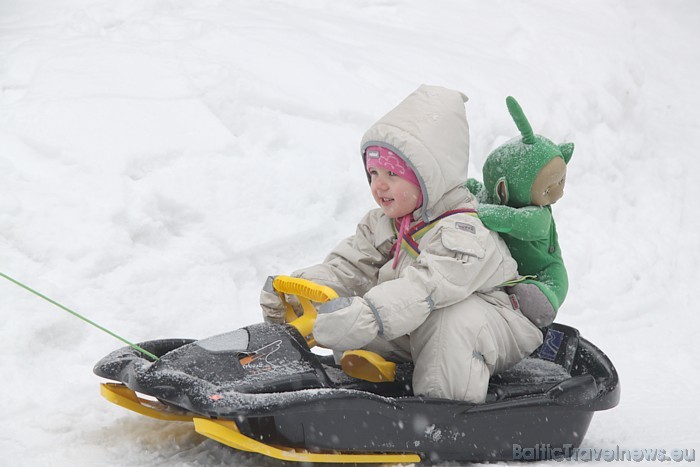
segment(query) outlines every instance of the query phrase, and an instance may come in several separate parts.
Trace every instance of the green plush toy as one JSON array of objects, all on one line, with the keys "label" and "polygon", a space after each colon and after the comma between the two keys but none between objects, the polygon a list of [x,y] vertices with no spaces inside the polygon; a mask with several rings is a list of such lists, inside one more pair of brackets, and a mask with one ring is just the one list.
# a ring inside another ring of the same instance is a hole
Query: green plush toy
[{"label": "green plush toy", "polygon": [[573,143],[557,145],[543,136],[535,135],[519,104],[512,96],[506,99],[507,107],[521,134],[496,149],[488,156],[483,169],[484,184],[470,178],[466,185],[481,203],[478,212],[479,218],[490,229],[500,233],[518,264],[518,271],[525,279],[508,287],[508,292],[517,297],[521,311],[538,326],[545,326],[551,323],[565,298],[568,288],[568,278],[559,247],[555,224],[550,206],[563,196],[567,164],[571,158],[574,148]]}]

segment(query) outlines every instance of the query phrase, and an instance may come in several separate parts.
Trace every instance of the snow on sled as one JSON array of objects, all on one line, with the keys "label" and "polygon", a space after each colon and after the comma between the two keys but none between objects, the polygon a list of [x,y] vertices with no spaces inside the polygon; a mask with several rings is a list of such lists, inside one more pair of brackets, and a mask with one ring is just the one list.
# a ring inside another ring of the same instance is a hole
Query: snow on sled
[{"label": "snow on sled", "polygon": [[[257,324],[202,340],[180,339],[152,340],[138,345],[160,358],[155,362],[130,346],[114,351],[98,362],[93,371],[99,376],[119,383],[102,383],[101,392],[108,400],[138,413],[165,420],[193,421],[195,431],[231,447],[288,461],[373,463],[435,461],[485,461],[512,460],[515,445],[523,449],[547,445],[551,452],[568,452],[581,445],[594,412],[617,406],[620,392],[616,370],[606,355],[569,326],[554,324],[544,329],[544,344],[530,356],[506,372],[492,376],[484,405],[414,396],[411,387],[412,364],[398,364],[384,382],[371,382],[367,372],[351,377],[326,357],[312,353],[309,346],[314,315],[312,301],[322,302],[333,296],[331,290],[300,279],[277,277],[275,287],[278,291],[299,296],[305,315],[286,325]],[[297,318],[290,308],[288,316]]]}]

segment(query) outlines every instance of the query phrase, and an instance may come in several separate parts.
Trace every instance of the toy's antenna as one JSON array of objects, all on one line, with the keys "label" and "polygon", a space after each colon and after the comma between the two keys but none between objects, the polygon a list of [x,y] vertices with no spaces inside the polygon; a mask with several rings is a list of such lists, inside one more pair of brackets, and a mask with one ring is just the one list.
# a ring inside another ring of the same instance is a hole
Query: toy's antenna
[{"label": "toy's antenna", "polygon": [[532,128],[524,114],[522,108],[512,96],[507,96],[506,102],[509,112],[513,119],[522,136],[523,143],[531,145],[535,143],[535,137]]}]

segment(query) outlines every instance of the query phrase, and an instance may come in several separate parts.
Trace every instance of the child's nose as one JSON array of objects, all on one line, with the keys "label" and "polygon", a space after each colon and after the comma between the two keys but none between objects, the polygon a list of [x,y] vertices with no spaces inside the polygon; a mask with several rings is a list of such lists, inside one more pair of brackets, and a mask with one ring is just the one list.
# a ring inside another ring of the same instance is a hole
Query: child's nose
[{"label": "child's nose", "polygon": [[384,177],[378,176],[380,177],[375,178],[373,182],[374,187],[379,190],[385,190],[388,188],[388,184]]}]

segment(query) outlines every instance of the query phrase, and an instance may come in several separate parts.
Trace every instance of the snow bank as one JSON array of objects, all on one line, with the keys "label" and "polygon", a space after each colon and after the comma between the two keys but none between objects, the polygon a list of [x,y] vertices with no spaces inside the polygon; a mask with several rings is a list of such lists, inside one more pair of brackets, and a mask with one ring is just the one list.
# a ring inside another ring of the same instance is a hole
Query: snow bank
[{"label": "snow bank", "polygon": [[[618,408],[595,416],[585,442],[590,447],[698,448],[696,371],[700,348],[695,332],[700,322],[693,300],[700,256],[697,209],[700,130],[694,113],[700,107],[698,31],[700,8],[695,1],[494,2],[450,1],[440,5],[404,0],[386,2],[161,0],[132,1],[4,0],[0,14],[0,269],[132,340],[178,337],[202,338],[260,320],[257,298],[265,277],[320,261],[373,204],[359,163],[358,142],[367,127],[423,82],[460,89],[472,98],[466,107],[472,130],[472,174],[477,175],[488,152],[517,133],[503,103],[506,94],[517,97],[536,131],[558,142],[575,141],[565,197],[554,209],[572,287],[558,320],[574,326],[609,354],[620,372],[624,397]],[[0,423],[0,451],[12,465],[257,465],[259,457],[237,453],[194,434],[190,426],[149,421],[101,401],[91,365],[122,344],[3,280],[0,291],[4,415]]]}]

